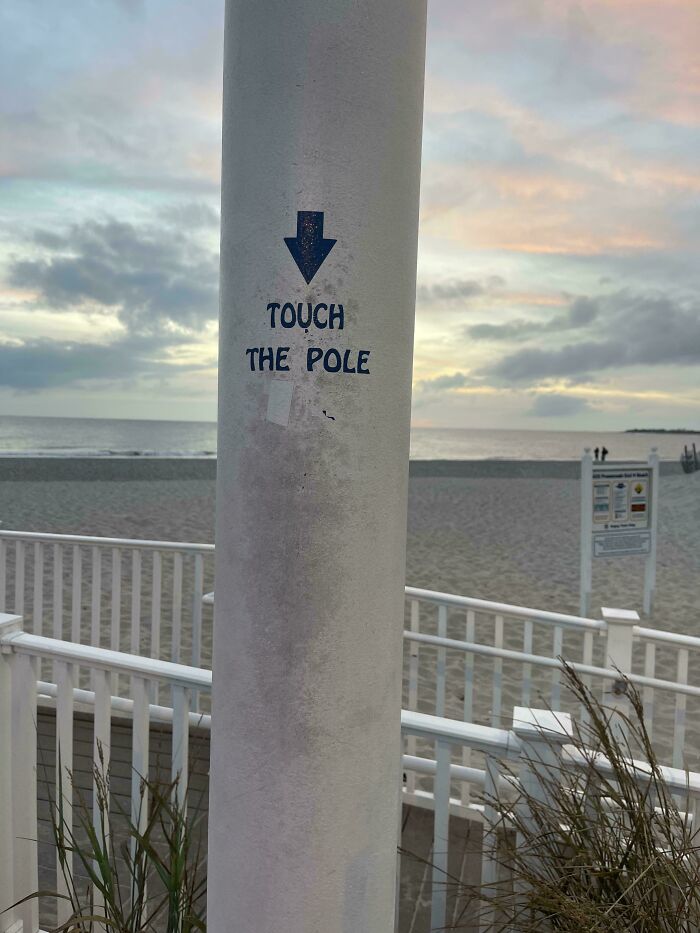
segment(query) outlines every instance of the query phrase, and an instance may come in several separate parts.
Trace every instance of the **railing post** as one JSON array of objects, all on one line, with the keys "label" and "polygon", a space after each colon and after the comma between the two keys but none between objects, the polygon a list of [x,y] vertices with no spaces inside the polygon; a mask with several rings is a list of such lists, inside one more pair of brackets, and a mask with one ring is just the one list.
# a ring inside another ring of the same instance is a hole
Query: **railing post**
[{"label": "railing post", "polygon": [[13,737],[13,796],[14,898],[15,902],[25,901],[17,909],[17,918],[21,921],[23,933],[35,933],[39,928],[38,899],[24,900],[39,891],[38,874],[37,768],[37,701],[38,659],[29,655],[19,654],[13,657],[11,717]]},{"label": "railing post", "polygon": [[[633,634],[634,626],[639,624],[640,618],[636,611],[602,607],[601,613],[607,627],[607,639],[605,655],[605,666],[619,671],[621,675],[630,674],[632,670]],[[624,716],[628,716],[629,706],[625,682],[622,676],[613,682],[610,696],[606,698],[606,705]],[[619,717],[615,717],[614,725],[621,739],[625,733],[622,721]]]},{"label": "railing post", "polygon": [[434,823],[432,857],[431,915],[430,928],[431,932],[444,930],[446,923],[448,882],[449,828],[451,746],[448,740],[440,739],[436,742],[436,772],[434,786]]},{"label": "railing post", "polygon": [[[562,782],[562,750],[564,745],[572,741],[573,733],[573,723],[570,715],[562,712],[522,707],[515,707],[513,713],[513,731],[521,744],[520,757],[519,780],[521,793],[516,806],[521,823],[530,827],[530,836],[537,840],[539,833],[529,804],[530,800],[546,808],[556,806],[556,796]],[[522,853],[525,844],[519,836],[516,840],[516,850]],[[528,856],[537,862],[538,857],[537,849],[531,846]],[[524,892],[516,890],[516,897]]]},{"label": "railing post", "polygon": [[[15,854],[12,783],[13,740],[12,717],[12,690],[13,656],[11,646],[3,644],[5,637],[22,629],[22,618],[16,615],[0,614],[0,882],[0,933],[8,933],[15,930],[17,925],[17,912],[6,910],[15,902],[14,869]],[[36,741],[36,735],[26,737],[27,741]]]},{"label": "railing post", "polygon": [[563,745],[571,742],[573,737],[573,725],[571,715],[562,712],[522,707],[515,707],[513,713],[513,731],[519,740],[521,748],[519,778],[520,784],[526,796],[544,803],[552,802],[551,791],[551,778],[561,769],[561,750]]}]

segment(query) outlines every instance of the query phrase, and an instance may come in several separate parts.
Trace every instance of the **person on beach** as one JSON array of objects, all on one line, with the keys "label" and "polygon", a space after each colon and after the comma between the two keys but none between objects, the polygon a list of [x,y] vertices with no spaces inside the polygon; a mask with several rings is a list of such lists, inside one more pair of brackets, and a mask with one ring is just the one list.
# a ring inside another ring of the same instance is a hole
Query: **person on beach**
[{"label": "person on beach", "polygon": [[609,452],[605,446],[603,446],[601,453],[601,459],[604,463]]},{"label": "person on beach", "polygon": [[600,452],[598,447],[597,446],[594,450],[594,455],[596,463],[598,460],[599,462],[599,452]]}]

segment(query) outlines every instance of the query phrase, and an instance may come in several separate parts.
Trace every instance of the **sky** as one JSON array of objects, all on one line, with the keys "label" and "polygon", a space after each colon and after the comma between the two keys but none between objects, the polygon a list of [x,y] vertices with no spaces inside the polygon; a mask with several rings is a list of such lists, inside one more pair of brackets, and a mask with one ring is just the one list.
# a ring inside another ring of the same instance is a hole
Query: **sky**
[{"label": "sky", "polygon": [[[700,4],[693,0],[429,0],[429,8],[412,420],[415,426],[604,430],[638,427],[700,427]],[[4,0],[0,14],[0,414],[215,420],[223,0]]]}]

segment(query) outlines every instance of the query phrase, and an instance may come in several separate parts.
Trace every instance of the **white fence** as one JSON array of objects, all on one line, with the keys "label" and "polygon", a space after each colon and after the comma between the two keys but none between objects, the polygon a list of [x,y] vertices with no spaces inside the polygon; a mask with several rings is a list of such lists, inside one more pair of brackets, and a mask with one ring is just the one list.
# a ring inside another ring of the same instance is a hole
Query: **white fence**
[{"label": "white fence", "polygon": [[[548,706],[577,713],[561,689],[561,655],[607,698],[614,697],[619,668],[643,691],[648,728],[655,738],[661,757],[676,766],[700,769],[700,685],[700,638],[641,627],[638,619],[615,616],[598,620],[407,587],[403,706],[408,709],[498,727],[507,724],[507,713],[515,706]],[[24,616],[27,631],[209,669],[211,665],[212,613],[204,594],[213,589],[214,545],[0,531],[0,610]],[[194,709],[209,712],[208,695],[199,692],[193,699]],[[128,697],[126,679],[112,679],[113,694]],[[51,675],[44,664],[41,678],[48,683]],[[158,685],[151,698],[158,703]]]},{"label": "white fence", "polygon": [[[203,617],[208,611],[201,601],[204,592],[213,582],[213,545],[5,531],[0,531],[0,610],[23,616],[26,628],[34,634],[52,637],[197,667],[211,668],[211,620]],[[113,691],[121,694],[120,682],[113,682]]]},{"label": "white fence", "polygon": [[[38,890],[37,735],[37,670],[42,661],[54,667],[56,705],[54,758],[42,764],[53,771],[55,788],[61,787],[64,820],[71,826],[73,801],[71,785],[78,754],[74,737],[76,707],[90,708],[92,745],[89,764],[108,768],[117,714],[128,715],[130,730],[131,817],[135,822],[144,818],[142,779],[154,771],[149,749],[154,724],[165,722],[171,727],[168,776],[178,779],[177,791],[181,802],[186,803],[191,727],[209,728],[210,717],[193,711],[192,695],[211,691],[211,673],[202,669],[60,640],[24,632],[20,617],[0,615],[0,705],[11,713],[0,720],[0,909]],[[564,746],[570,734],[567,714],[519,708],[512,712],[508,729],[452,720],[407,710],[402,711],[401,724],[406,750],[402,761],[405,772],[404,799],[434,810],[430,887],[431,903],[430,931],[445,927],[448,903],[448,844],[451,820],[458,816],[484,816],[487,826],[497,822],[493,802],[513,780],[503,772],[510,765],[525,767],[533,760],[533,743],[559,741],[563,767],[577,768],[576,754]],[[30,900],[0,919],[2,933],[18,930],[21,920],[23,933],[38,933],[41,921],[37,900]],[[700,796],[700,775],[666,768],[663,774],[671,789],[690,798],[693,812]],[[481,858],[481,880],[485,894],[498,878],[494,835],[485,834]],[[130,697],[112,697],[111,684],[115,675],[127,679]],[[169,693],[171,702],[166,708],[149,702],[155,684],[160,684],[160,694]],[[75,687],[81,670],[93,684],[91,691]],[[57,892],[67,894],[67,885],[57,869]],[[56,920],[65,919],[66,909],[61,901],[56,905]],[[481,768],[463,763],[471,754],[479,757]],[[420,743],[423,754],[415,754],[415,743]]]},{"label": "white fence", "polygon": [[[142,778],[149,776],[149,742],[153,723],[168,722],[172,727],[170,777],[178,779],[177,789],[181,802],[186,805],[190,727],[210,728],[211,717],[193,712],[191,696],[211,691],[211,672],[197,668],[73,643],[24,632],[20,616],[1,615],[0,622],[0,702],[12,715],[0,718],[0,803],[5,807],[0,822],[0,851],[10,857],[0,859],[0,909],[39,890],[37,786],[37,694],[46,695],[46,685],[36,686],[38,665],[43,661],[52,664],[56,683],[48,691],[56,700],[54,760],[42,766],[53,768],[56,794],[61,787],[63,817],[69,827],[73,824],[73,776],[77,753],[74,736],[75,708],[89,706],[93,715],[91,766],[109,769],[114,715],[128,715],[131,727],[131,817],[134,822],[145,819]],[[430,778],[435,790],[422,792],[422,802],[435,810],[432,929],[444,927],[446,846],[451,808],[456,804],[449,791],[452,782],[475,781],[488,789],[488,779],[476,769],[467,770],[451,765],[452,746],[507,756],[518,743],[502,730],[445,720],[404,710],[401,722],[403,733],[437,748],[435,758],[404,755],[403,768]],[[24,931],[35,933],[40,929],[39,902],[31,899],[5,916],[0,930],[9,931],[21,919]],[[116,675],[128,678],[130,699],[111,696],[111,682]],[[149,703],[155,683],[172,694],[170,708]],[[69,893],[56,856],[57,894]],[[79,672],[86,672],[94,687],[89,691],[76,687]],[[67,919],[66,901],[55,904],[57,922]]]},{"label": "white fence", "polygon": [[[6,808],[0,823],[0,910],[38,890],[38,862],[39,828],[37,808],[37,695],[45,694],[44,685],[37,686],[38,667],[43,660],[52,666],[55,683],[48,692],[55,694],[55,760],[41,765],[52,768],[56,793],[61,795],[63,816],[68,827],[73,825],[73,776],[77,753],[74,741],[75,705],[88,703],[91,708],[93,747],[90,761],[101,770],[110,768],[112,716],[121,712],[129,715],[131,730],[131,788],[128,794],[133,822],[145,819],[146,809],[142,804],[142,779],[149,775],[149,743],[152,723],[165,720],[172,726],[171,775],[179,778],[178,791],[183,802],[187,791],[190,725],[202,718],[191,714],[191,694],[211,690],[211,673],[201,669],[22,632],[22,620],[17,616],[1,615],[0,620],[0,707],[11,715],[0,717],[0,804]],[[15,910],[15,920],[22,920],[24,933],[36,933],[40,926],[37,900],[31,900]],[[150,704],[154,684],[160,684],[171,693],[171,705],[166,709]],[[112,697],[112,679],[118,676],[128,679],[130,699]],[[80,671],[86,671],[94,687],[90,692],[76,687]],[[68,894],[68,886],[57,862],[56,893]],[[56,918],[59,923],[64,919],[65,901],[56,902]],[[7,915],[0,915],[0,930],[13,929]]]},{"label": "white fence", "polygon": [[405,663],[406,707],[466,721],[504,725],[504,713],[516,706],[545,706],[582,715],[562,689],[562,665],[558,659],[563,657],[609,703],[615,703],[621,672],[642,692],[646,723],[662,760],[667,760],[676,768],[700,769],[700,667],[700,638],[641,626],[636,612],[603,610],[603,618],[598,620],[407,587],[407,627],[403,635],[410,647]]}]

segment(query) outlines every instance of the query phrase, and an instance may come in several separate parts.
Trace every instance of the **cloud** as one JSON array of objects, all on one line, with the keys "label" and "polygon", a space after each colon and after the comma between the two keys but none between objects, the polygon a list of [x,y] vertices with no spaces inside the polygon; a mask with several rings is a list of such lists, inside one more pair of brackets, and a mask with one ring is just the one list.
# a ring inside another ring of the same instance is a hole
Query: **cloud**
[{"label": "cloud", "polygon": [[[700,281],[697,152],[696,0],[602,0],[594,5],[550,0],[505,0],[496,4],[443,0],[430,6],[423,168],[416,398],[433,400],[443,419],[463,424],[468,392],[494,389],[494,422],[530,406],[535,398],[521,387],[599,379],[611,387],[643,391],[653,377],[669,391],[698,384],[690,304],[675,299],[670,292],[692,294]],[[216,238],[221,132],[222,1],[218,0],[106,0],[73,0],[69,5],[7,0],[2,8],[9,40],[0,59],[0,174],[7,192],[1,210],[0,259],[23,284],[8,288],[0,339],[18,338],[27,366],[91,372],[86,355],[110,372],[105,333],[156,338],[152,348],[136,347],[133,371],[122,346],[114,345],[113,359],[134,376],[168,361],[173,336],[189,337],[176,358],[210,355],[198,333],[216,318]],[[657,322],[649,305],[654,288],[671,303]],[[12,361],[12,380],[39,380]],[[591,296],[565,308],[563,291]],[[63,342],[34,343],[40,334]],[[32,244],[19,238],[37,228]],[[617,298],[594,297],[617,289]]]},{"label": "cloud", "polygon": [[519,319],[501,325],[483,324],[474,325],[466,328],[466,335],[475,340],[506,341],[519,341],[526,340],[537,334],[548,333],[554,333],[581,328],[593,322],[598,314],[598,308],[594,301],[585,297],[581,297],[574,300],[564,313],[556,316],[545,322]]},{"label": "cloud", "polygon": [[175,364],[162,357],[162,348],[159,342],[152,339],[127,339],[106,344],[40,339],[29,340],[19,343],[0,344],[0,385],[20,391],[33,391],[78,385],[121,382],[133,382],[135,377],[160,377],[181,372],[194,367]]},{"label": "cloud", "polygon": [[506,281],[500,276],[494,275],[481,280],[452,279],[441,282],[436,282],[429,284],[419,284],[417,288],[417,298],[419,302],[428,303],[467,301],[472,298],[483,295],[504,285]]},{"label": "cloud", "polygon": [[578,414],[591,408],[589,402],[579,396],[551,393],[537,395],[528,414],[532,416],[543,417],[564,417]]},{"label": "cloud", "polygon": [[474,384],[474,380],[468,375],[459,371],[454,373],[433,378],[421,380],[415,383],[413,391],[412,404],[414,409],[439,401],[440,397],[457,389]]},{"label": "cloud", "polygon": [[160,210],[160,216],[172,225],[190,230],[207,228],[214,229],[220,226],[220,213],[204,201],[195,201],[170,205]]},{"label": "cloud", "polygon": [[468,376],[461,372],[457,372],[453,374],[442,376],[431,379],[419,381],[416,385],[418,391],[429,393],[442,391],[462,387],[469,384],[470,380]]},{"label": "cloud", "polygon": [[[188,233],[167,227],[141,227],[111,219],[104,222],[91,221],[73,226],[65,233],[40,230],[34,234],[34,244],[42,254],[39,258],[16,260],[9,267],[9,281],[11,285],[36,291],[40,302],[52,309],[84,308],[115,314],[126,329],[133,333],[154,331],[169,323],[194,331],[216,317],[218,308],[218,260],[216,255],[200,246]],[[203,208],[197,216],[201,219],[212,220]],[[181,209],[192,214],[192,205]]]},{"label": "cloud", "polygon": [[221,139],[221,77],[223,4],[218,0],[201,0],[196,5],[180,0],[146,2],[142,0],[114,0],[110,3],[73,0],[68,11],[55,4],[5,0],[0,20],[7,9],[3,35],[13,36],[0,57],[0,135],[3,139],[0,175],[75,188],[161,190],[214,190],[218,188],[217,158]]},{"label": "cloud", "polygon": [[[204,363],[183,362],[183,351],[195,344],[203,328],[218,315],[218,259],[215,252],[201,245],[195,231],[213,229],[219,217],[207,204],[185,202],[159,212],[160,225],[137,225],[113,219],[75,224],[64,230],[38,229],[25,244],[30,257],[10,261],[7,278],[10,285],[34,293],[33,301],[22,304],[30,321],[34,309],[86,314],[85,340],[34,338],[30,323],[21,339],[0,343],[0,385],[20,391],[32,391],[77,385],[102,387],[115,382],[168,377],[204,367]],[[123,326],[119,337],[101,342],[89,336],[89,316],[99,313],[116,320]],[[179,360],[170,354],[178,347]]]},{"label": "cloud", "polygon": [[116,5],[122,8],[127,12],[131,14],[142,13],[144,10],[145,0],[115,0]]},{"label": "cloud", "polygon": [[637,366],[700,366],[700,306],[696,299],[675,300],[663,295],[639,295],[623,292],[593,300],[596,311],[592,319],[595,326],[595,339],[589,339],[555,348],[527,347],[506,355],[484,370],[483,374],[501,383],[536,384],[555,378],[580,381],[599,371],[619,370]]},{"label": "cloud", "polygon": [[569,345],[557,350],[546,350],[538,348],[527,348],[508,355],[488,369],[488,373],[499,382],[535,384],[552,378],[588,374],[596,370],[610,367],[622,359],[623,349],[621,344],[588,341],[577,344]]}]

